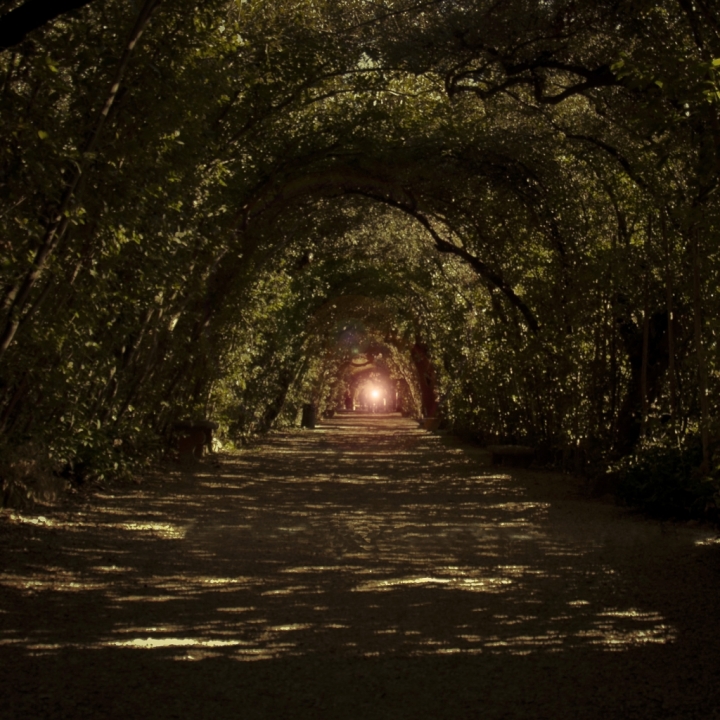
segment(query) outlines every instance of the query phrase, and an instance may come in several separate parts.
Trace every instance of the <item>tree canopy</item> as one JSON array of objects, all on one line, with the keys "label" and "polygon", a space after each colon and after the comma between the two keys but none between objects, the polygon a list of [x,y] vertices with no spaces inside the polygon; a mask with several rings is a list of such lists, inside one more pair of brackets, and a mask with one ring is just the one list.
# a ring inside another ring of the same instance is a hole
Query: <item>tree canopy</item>
[{"label": "tree canopy", "polygon": [[[43,449],[57,468],[107,475],[156,452],[178,419],[216,418],[227,441],[296,421],[303,403],[332,412],[364,369],[393,383],[411,415],[437,415],[449,429],[484,441],[532,443],[547,464],[605,469],[648,442],[698,442],[707,475],[718,428],[711,412],[718,395],[718,181],[720,177],[720,11],[706,0],[492,1],[436,0],[208,0],[202,3],[124,2],[65,3],[71,13],[45,15],[0,51],[0,131],[7,140],[0,157],[0,431],[6,447]],[[4,2],[0,32],[33,3]]]}]

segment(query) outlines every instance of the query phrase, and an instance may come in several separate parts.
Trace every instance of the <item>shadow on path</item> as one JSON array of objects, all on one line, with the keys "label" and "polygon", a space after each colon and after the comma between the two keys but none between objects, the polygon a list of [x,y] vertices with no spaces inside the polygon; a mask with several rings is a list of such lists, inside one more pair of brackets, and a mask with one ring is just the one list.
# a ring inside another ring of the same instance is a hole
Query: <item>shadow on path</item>
[{"label": "shadow on path", "polygon": [[203,462],[192,473],[173,470],[148,478],[141,487],[97,494],[91,507],[41,516],[4,516],[0,528],[3,550],[0,571],[0,718],[48,718],[720,718],[719,546],[713,532],[650,522],[607,504],[585,500],[567,476],[519,471],[503,474],[488,466],[486,453],[420,430],[399,416],[346,415],[327,421],[318,430],[275,434],[253,449],[222,457],[219,467]]}]

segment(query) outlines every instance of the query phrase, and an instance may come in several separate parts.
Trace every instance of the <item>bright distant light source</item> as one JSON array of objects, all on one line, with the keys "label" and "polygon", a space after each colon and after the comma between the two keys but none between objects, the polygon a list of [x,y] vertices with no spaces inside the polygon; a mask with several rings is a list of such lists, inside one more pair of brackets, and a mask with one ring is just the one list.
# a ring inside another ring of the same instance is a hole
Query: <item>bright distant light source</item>
[{"label": "bright distant light source", "polygon": [[371,396],[375,399],[379,398],[380,394],[380,391],[377,389],[373,389],[371,392]]}]

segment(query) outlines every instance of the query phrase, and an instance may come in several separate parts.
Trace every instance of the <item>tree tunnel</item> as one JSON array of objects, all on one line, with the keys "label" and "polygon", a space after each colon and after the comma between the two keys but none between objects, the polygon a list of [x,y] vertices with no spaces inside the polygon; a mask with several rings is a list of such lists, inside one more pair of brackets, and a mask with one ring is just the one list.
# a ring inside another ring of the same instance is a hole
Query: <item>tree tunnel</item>
[{"label": "tree tunnel", "polygon": [[367,396],[375,382],[384,408],[440,419],[448,430],[484,443],[522,443],[535,446],[546,464],[602,472],[648,447],[699,448],[707,471],[718,434],[712,411],[718,394],[717,308],[720,151],[720,18],[708,3],[660,2],[415,2],[212,1],[181,7],[155,0],[133,5],[114,0],[65,4],[74,12],[19,26],[33,2],[6,2],[0,21],[1,130],[9,141],[0,160],[0,440],[11,458],[41,455],[50,466],[111,476],[159,454],[177,421],[212,419],[227,447],[252,434],[297,423],[301,406],[312,402],[321,413],[373,404]]},{"label": "tree tunnel", "polygon": [[437,389],[434,382],[435,374],[432,362],[417,342],[411,344],[412,338],[402,337],[397,330],[403,321],[410,323],[417,341],[418,324],[416,317],[404,318],[405,313],[399,308],[387,307],[375,298],[346,296],[333,300],[333,309],[342,308],[343,315],[325,360],[323,375],[329,374],[332,379],[327,389],[330,393],[326,401],[318,392],[314,397],[317,401],[327,403],[322,410],[332,412],[336,409],[354,410],[358,409],[367,412],[398,412],[416,417],[435,416],[437,409]]}]

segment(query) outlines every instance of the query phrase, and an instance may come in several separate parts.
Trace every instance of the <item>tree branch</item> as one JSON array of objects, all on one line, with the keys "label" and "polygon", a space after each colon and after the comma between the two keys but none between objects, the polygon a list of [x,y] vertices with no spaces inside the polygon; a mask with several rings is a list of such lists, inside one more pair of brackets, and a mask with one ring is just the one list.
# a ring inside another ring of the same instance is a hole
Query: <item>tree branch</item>
[{"label": "tree branch", "polygon": [[394,200],[388,197],[377,196],[367,192],[358,193],[381,201],[398,209],[416,219],[427,231],[431,236],[438,251],[442,253],[454,254],[462,259],[468,264],[482,277],[500,290],[517,310],[522,314],[531,330],[536,336],[539,332],[539,324],[533,312],[517,294],[501,275],[493,270],[485,263],[462,247],[457,246],[442,238],[432,226],[428,218],[415,208]]}]

